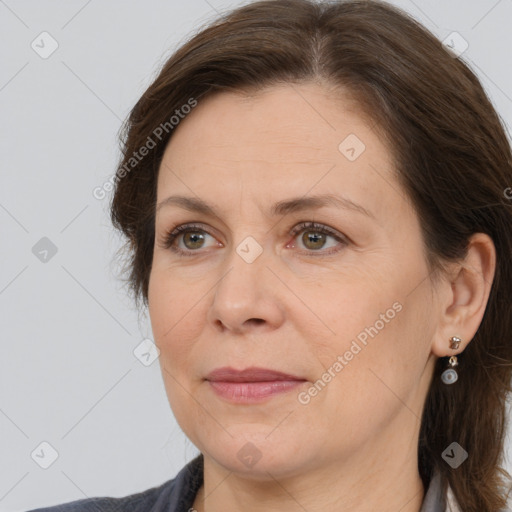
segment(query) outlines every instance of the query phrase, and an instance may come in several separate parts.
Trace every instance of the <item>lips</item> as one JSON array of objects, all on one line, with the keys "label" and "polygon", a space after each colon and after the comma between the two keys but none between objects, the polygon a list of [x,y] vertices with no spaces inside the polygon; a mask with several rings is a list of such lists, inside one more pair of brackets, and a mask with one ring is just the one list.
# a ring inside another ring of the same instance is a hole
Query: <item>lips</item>
[{"label": "lips", "polygon": [[247,368],[243,370],[238,370],[228,367],[222,367],[210,372],[206,378],[206,380],[213,382],[231,382],[235,383],[287,381],[304,381],[307,380],[301,377],[265,368],[253,367]]},{"label": "lips", "polygon": [[232,404],[245,405],[261,403],[279,396],[288,394],[293,390],[303,385],[306,380],[301,377],[278,371],[269,369],[254,367],[247,368],[243,370],[237,370],[230,367],[221,367],[209,373],[205,380],[217,396]]}]

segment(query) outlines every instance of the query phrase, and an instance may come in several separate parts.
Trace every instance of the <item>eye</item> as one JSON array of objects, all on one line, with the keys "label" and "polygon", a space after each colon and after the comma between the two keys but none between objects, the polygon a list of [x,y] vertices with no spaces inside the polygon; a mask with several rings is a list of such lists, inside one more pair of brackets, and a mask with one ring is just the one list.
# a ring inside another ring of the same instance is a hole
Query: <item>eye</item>
[{"label": "eye", "polygon": [[[169,249],[181,256],[192,256],[205,246],[204,244],[206,237],[214,237],[207,232],[201,225],[193,224],[184,224],[177,227],[165,234],[162,244],[162,248]],[[301,241],[311,255],[312,252],[318,252],[322,255],[328,255],[337,252],[342,249],[338,248],[327,251],[318,251],[325,246],[327,238],[331,238],[337,241],[343,247],[348,245],[348,239],[336,231],[326,226],[312,222],[302,222],[291,230],[290,235],[296,236],[302,232]],[[179,247],[175,243],[180,237],[185,247]]]},{"label": "eye", "polygon": [[[342,245],[342,247],[348,245],[348,239],[336,231],[326,226],[312,222],[303,222],[298,225],[291,231],[291,235],[296,235],[303,233],[300,239],[304,246],[311,251],[316,252],[325,247],[326,239],[330,237],[334,239]],[[319,255],[327,255],[335,253],[342,249],[336,247],[334,250],[322,251]]]},{"label": "eye", "polygon": [[[205,236],[211,236],[201,225],[186,224],[178,226],[166,234],[162,244],[165,249],[169,249],[181,256],[190,256],[204,245]],[[178,237],[183,236],[182,239],[185,245],[185,249],[176,246],[175,242]]]}]

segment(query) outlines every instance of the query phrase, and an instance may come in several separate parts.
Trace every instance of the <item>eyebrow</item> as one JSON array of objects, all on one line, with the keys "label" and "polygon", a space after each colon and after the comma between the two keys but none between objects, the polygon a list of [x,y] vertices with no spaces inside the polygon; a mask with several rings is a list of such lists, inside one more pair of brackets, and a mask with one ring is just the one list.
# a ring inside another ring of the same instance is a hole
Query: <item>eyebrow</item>
[{"label": "eyebrow", "polygon": [[[282,216],[301,211],[316,209],[329,206],[354,211],[376,220],[376,216],[361,205],[354,202],[347,198],[330,194],[319,195],[293,198],[277,202],[270,208],[270,216]],[[160,202],[156,208],[156,212],[165,206],[174,205],[189,211],[205,215],[219,218],[216,208],[212,205],[200,198],[176,195],[168,197]]]}]

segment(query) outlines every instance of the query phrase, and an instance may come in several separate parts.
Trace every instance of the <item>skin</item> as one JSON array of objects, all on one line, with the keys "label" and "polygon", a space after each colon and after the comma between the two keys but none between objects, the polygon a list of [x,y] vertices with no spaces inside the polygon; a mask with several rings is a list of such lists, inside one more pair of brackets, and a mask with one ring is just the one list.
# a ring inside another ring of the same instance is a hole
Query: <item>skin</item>
[{"label": "skin", "polygon": [[[163,157],[158,179],[157,204],[172,194],[199,197],[215,205],[219,217],[190,212],[172,204],[157,209],[156,236],[148,297],[150,318],[168,398],[178,424],[205,457],[204,483],[193,505],[200,511],[385,511],[419,512],[425,493],[418,471],[417,448],[421,414],[437,357],[461,353],[473,337],[483,317],[495,268],[495,248],[487,235],[473,235],[466,260],[452,266],[439,282],[432,281],[424,255],[418,216],[395,178],[391,152],[350,99],[318,83],[274,86],[251,96],[225,92],[204,99],[177,127]],[[212,369],[225,366],[241,369],[254,365],[293,374],[308,380],[298,388],[253,405],[232,404],[216,395],[205,377]],[[357,335],[373,324],[397,302],[403,307],[347,364],[306,406],[298,401],[298,392],[308,390],[350,347]],[[279,200],[326,193],[342,195],[370,211],[374,218],[330,206],[273,217],[269,215],[270,206]],[[177,225],[201,222],[202,243],[180,235],[173,244],[193,255],[181,257],[163,245],[164,236]],[[290,230],[302,221],[315,221],[349,238],[346,245],[327,235],[323,244],[307,242],[318,231],[309,227],[292,236]],[[349,161],[337,147],[350,134],[355,134],[367,147],[355,161]],[[250,264],[235,250],[250,235],[264,251]],[[241,462],[236,453],[250,441],[262,456],[251,468]],[[455,335],[463,340],[458,350],[450,350],[449,338]]]}]

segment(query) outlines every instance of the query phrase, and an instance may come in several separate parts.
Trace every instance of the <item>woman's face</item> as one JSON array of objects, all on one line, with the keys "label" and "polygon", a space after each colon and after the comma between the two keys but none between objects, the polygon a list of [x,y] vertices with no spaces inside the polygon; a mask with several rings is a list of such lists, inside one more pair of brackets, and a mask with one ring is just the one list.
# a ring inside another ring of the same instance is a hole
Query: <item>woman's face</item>
[{"label": "woman's face", "polygon": [[[177,128],[165,152],[159,174],[157,198],[156,237],[149,287],[149,311],[168,398],[179,425],[200,451],[230,471],[250,473],[255,479],[291,475],[347,460],[371,465],[377,460],[415,457],[421,413],[435,361],[430,349],[437,334],[436,299],[425,260],[418,218],[395,178],[390,152],[352,104],[316,84],[272,87],[250,98],[226,92],[202,100]],[[272,374],[264,376],[274,382],[256,383],[262,376],[245,376],[253,384],[215,383],[206,379],[213,370],[228,367],[237,371],[256,366],[296,377],[278,383]],[[185,208],[186,202],[164,201],[171,196],[183,196],[210,204],[212,212]],[[166,233],[191,223],[191,231],[179,234],[166,248]],[[311,199],[327,195],[332,198],[317,205]]]}]

